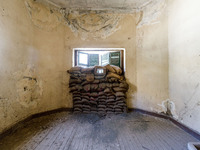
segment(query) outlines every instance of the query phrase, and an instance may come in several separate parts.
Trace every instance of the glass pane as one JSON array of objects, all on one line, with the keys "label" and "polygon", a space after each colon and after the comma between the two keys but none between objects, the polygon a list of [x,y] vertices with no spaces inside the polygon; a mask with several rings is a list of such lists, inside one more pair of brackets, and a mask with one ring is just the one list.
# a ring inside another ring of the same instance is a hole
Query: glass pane
[{"label": "glass pane", "polygon": [[99,54],[89,54],[89,66],[98,66],[99,64]]},{"label": "glass pane", "polygon": [[109,64],[109,52],[107,53],[102,55],[101,65],[103,66]]},{"label": "glass pane", "polygon": [[120,67],[120,52],[111,52],[110,55],[110,64],[113,65]]},{"label": "glass pane", "polygon": [[79,64],[87,65],[88,63],[88,54],[83,53],[79,53]]}]

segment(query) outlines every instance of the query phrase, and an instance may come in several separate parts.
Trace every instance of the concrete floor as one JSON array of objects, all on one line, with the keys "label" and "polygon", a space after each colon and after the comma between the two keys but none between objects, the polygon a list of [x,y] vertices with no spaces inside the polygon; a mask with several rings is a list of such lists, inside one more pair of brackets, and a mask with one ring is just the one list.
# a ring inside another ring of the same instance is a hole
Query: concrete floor
[{"label": "concrete floor", "polygon": [[26,123],[23,128],[19,129],[14,133],[6,137],[0,141],[0,150],[72,150],[187,150],[187,142],[195,142],[199,141],[170,122],[170,121],[134,112],[126,114],[101,116],[93,114],[84,114],[78,115],[65,112],[54,114],[34,119]]}]

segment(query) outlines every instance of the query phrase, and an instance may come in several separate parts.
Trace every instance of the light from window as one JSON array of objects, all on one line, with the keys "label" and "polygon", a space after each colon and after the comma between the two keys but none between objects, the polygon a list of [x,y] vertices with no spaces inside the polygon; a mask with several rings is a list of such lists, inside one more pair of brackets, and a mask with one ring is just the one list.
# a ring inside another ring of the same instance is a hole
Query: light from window
[{"label": "light from window", "polygon": [[87,65],[88,63],[88,54],[82,53],[80,53],[79,56],[79,64]]},{"label": "light from window", "polygon": [[104,73],[104,70],[102,69],[97,69],[97,73],[100,74]]}]

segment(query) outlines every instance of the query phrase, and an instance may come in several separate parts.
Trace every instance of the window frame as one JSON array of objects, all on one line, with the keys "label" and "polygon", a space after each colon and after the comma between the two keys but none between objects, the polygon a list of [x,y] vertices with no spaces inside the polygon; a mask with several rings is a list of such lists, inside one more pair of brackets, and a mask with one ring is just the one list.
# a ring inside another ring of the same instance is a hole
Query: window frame
[{"label": "window frame", "polygon": [[[78,61],[78,54],[79,52],[84,53],[84,51],[101,51],[116,52],[120,52],[120,58],[121,56],[120,60],[121,59],[120,63],[120,67],[123,71],[124,74],[125,72],[125,48],[74,48],[73,51],[73,66],[77,66],[79,64]],[[84,64],[83,66],[85,66]]]}]

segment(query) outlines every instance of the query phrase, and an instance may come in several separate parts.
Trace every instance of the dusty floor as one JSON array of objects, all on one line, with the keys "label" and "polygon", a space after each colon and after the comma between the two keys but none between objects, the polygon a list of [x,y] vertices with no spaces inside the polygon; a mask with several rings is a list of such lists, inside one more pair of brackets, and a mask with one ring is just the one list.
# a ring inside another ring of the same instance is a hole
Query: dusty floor
[{"label": "dusty floor", "polygon": [[18,129],[15,133],[0,140],[0,150],[13,150],[17,149],[28,150],[49,150],[47,149],[56,150],[124,150],[187,150],[187,142],[193,142],[197,141],[197,140],[185,132],[174,125],[169,121],[149,116],[134,112],[126,114],[101,116],[93,114],[73,114],[66,112],[59,113],[34,119],[26,123],[22,129]]}]

